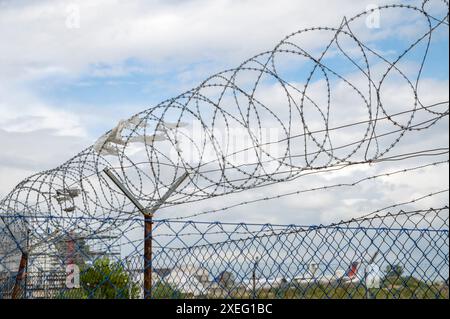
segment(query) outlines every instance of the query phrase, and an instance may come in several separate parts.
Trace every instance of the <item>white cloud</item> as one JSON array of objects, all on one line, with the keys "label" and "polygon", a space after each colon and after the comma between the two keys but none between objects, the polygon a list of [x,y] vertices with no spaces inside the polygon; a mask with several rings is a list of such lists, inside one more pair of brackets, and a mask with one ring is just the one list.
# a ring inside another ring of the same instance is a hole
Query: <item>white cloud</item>
[{"label": "white cloud", "polygon": [[78,115],[72,112],[61,110],[57,107],[46,104],[36,97],[29,93],[24,89],[19,89],[15,86],[0,82],[0,94],[2,97],[0,100],[0,128],[9,132],[30,132],[45,129],[54,130],[55,134],[63,136],[72,136],[85,137],[87,134],[82,124]]},{"label": "white cloud", "polygon": [[87,145],[88,141],[79,137],[61,136],[57,136],[54,130],[48,129],[42,130],[42,129],[31,132],[10,132],[0,129],[0,198],[2,198],[20,181],[24,178],[43,170],[53,169],[82,150]]},{"label": "white cloud", "polygon": [[[90,85],[83,77],[110,79],[107,83],[114,87],[114,78],[133,73],[163,74],[169,70],[180,70],[176,77],[188,88],[196,85],[198,80],[225,67],[231,67],[254,54],[273,47],[283,36],[299,29],[313,26],[338,25],[344,14],[350,16],[365,9],[367,4],[375,2],[381,4],[388,1],[341,1],[246,0],[186,1],[119,1],[93,0],[89,1],[41,1],[3,2],[0,11],[0,32],[6,40],[0,46],[0,147],[3,151],[0,157],[0,172],[2,176],[0,196],[29,173],[56,166],[87,145],[122,116],[130,115],[139,109],[134,105],[120,107],[116,106],[80,105],[62,108],[34,92],[34,84],[51,80],[80,85]],[[316,223],[347,218],[376,209],[397,199],[410,198],[449,183],[434,170],[428,182],[422,184],[423,174],[414,174],[414,192],[407,180],[395,179],[361,188],[357,194],[352,191],[322,192],[291,197],[281,201],[245,207],[246,216],[239,208],[222,218],[232,221],[245,217],[246,221]],[[315,185],[332,184],[336,181],[348,180],[382,171],[368,166],[358,166],[353,169],[301,179],[294,182],[229,197],[229,201],[240,201]],[[343,86],[338,86],[334,89],[337,113],[332,116],[337,125],[351,116],[362,116],[361,112],[347,106],[362,103]],[[441,137],[446,125],[427,135],[416,135],[398,147],[400,151],[412,145],[423,147],[448,143],[448,136]],[[430,103],[441,97],[448,98],[448,82],[426,79],[420,89],[424,103]],[[390,108],[403,106],[411,93],[406,87],[392,81],[383,93],[389,98],[384,101]],[[261,86],[262,101],[281,114],[286,101],[284,93],[275,87]],[[80,28],[69,29],[66,25],[68,4],[77,4],[80,10]],[[185,213],[226,206],[224,202],[216,200],[190,206]],[[311,49],[323,44],[314,33],[301,38],[301,46]],[[323,81],[312,84],[312,97],[323,102]],[[365,29],[367,38],[373,41],[388,36],[393,29],[374,34]],[[351,131],[333,137],[338,145],[347,142],[356,132]],[[399,34],[407,35],[423,26],[411,24],[410,28],[398,30]],[[162,82],[169,89],[183,91],[183,88]],[[137,59],[143,66],[126,63],[131,59]],[[350,74],[351,81],[362,83],[361,79]]]},{"label": "white cloud", "polygon": [[[337,25],[344,14],[350,16],[365,9],[367,4],[375,1],[362,1],[357,7],[352,0],[338,1],[317,1],[312,5],[306,1],[283,0],[275,2],[267,0],[245,1],[218,0],[214,1],[184,1],[180,2],[166,1],[110,1],[96,0],[94,1],[44,1],[5,5],[0,14],[0,31],[9,41],[0,54],[8,68],[8,76],[13,75],[15,71],[21,70],[21,76],[31,77],[39,72],[46,73],[50,72],[76,75],[89,69],[90,65],[100,62],[110,64],[118,64],[131,57],[149,61],[175,60],[184,63],[213,59],[217,61],[224,59],[237,62],[262,50],[270,48],[285,35],[302,28],[320,25]],[[80,29],[66,28],[67,6],[74,4],[80,7]],[[314,45],[314,37],[305,41],[304,45]],[[386,1],[376,1],[381,4]]]}]

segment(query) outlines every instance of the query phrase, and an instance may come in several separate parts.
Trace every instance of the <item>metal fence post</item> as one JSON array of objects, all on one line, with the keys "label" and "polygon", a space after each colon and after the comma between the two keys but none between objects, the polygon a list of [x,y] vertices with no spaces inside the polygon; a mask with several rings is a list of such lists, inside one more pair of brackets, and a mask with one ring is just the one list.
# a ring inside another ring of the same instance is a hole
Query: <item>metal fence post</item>
[{"label": "metal fence post", "polygon": [[252,276],[253,289],[252,294],[253,299],[257,299],[256,292],[256,271],[258,266],[259,258],[260,257],[256,257],[254,264]]},{"label": "metal fence post", "polygon": [[153,237],[152,233],[153,229],[153,218],[154,214],[190,174],[186,172],[172,184],[169,189],[153,207],[147,209],[142,205],[139,202],[125,186],[119,181],[115,175],[106,168],[103,171],[134,205],[144,216],[144,289],[144,299],[152,299],[152,293],[152,243]]},{"label": "metal fence post", "polygon": [[145,215],[144,220],[144,299],[151,299],[152,295],[152,241],[153,237],[152,233],[153,229],[153,215]]},{"label": "metal fence post", "polygon": [[28,253],[26,252],[22,252],[21,259],[19,264],[19,268],[17,273],[15,283],[13,289],[11,298],[14,299],[19,299],[20,297],[20,285],[26,275],[26,270],[28,262]]}]

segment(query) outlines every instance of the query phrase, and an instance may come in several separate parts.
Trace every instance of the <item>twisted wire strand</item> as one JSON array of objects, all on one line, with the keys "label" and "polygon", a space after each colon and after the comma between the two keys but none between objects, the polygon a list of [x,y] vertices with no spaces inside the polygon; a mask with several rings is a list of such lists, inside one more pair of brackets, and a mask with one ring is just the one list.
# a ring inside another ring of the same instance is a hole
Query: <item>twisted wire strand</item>
[{"label": "twisted wire strand", "polygon": [[[448,97],[437,97],[438,102],[426,103],[420,89],[429,54],[434,45],[433,36],[442,31],[448,31],[448,1],[425,0],[420,7],[402,4],[379,6],[380,14],[391,13],[413,16],[427,28],[418,32],[395,58],[382,54],[358,27],[374,10],[369,10],[345,19],[336,27],[327,26],[308,28],[289,34],[271,50],[255,55],[238,66],[213,75],[196,87],[137,114],[126,121],[127,125],[110,130],[93,145],[56,168],[30,176],[17,185],[0,203],[0,211],[5,224],[18,223],[12,216],[35,216],[21,220],[21,225],[12,225],[23,230],[43,226],[34,224],[39,216],[65,217],[47,219],[44,227],[58,229],[78,228],[90,232],[102,232],[119,226],[123,219],[130,218],[130,204],[127,198],[115,188],[102,172],[104,168],[113,168],[118,179],[147,207],[157,203],[169,188],[187,170],[190,176],[161,207],[167,208],[294,180],[310,173],[314,174],[366,163],[373,164],[417,158],[448,155],[448,146],[425,149],[409,149],[393,154],[404,138],[429,130],[448,119]],[[399,106],[387,102],[391,93],[385,89],[392,81],[407,88],[409,101]],[[419,58],[419,69],[414,75],[402,69],[402,65],[414,52]],[[339,87],[356,101],[344,108],[337,99]],[[235,131],[240,131],[242,140],[246,140],[251,144],[234,148]],[[429,5],[439,3],[445,8],[438,16],[430,14]],[[278,136],[265,142],[264,128],[276,129]],[[304,44],[304,36],[317,36],[316,49]],[[270,89],[281,94],[280,101],[272,101],[264,93]],[[100,217],[95,224],[77,219],[82,216],[93,218]],[[190,129],[196,127],[199,132],[198,137],[183,128],[186,122]],[[250,158],[240,162],[233,159],[242,154]],[[344,74],[342,64],[354,73]],[[78,191],[77,196],[67,196],[70,190]],[[351,123],[344,111],[351,112]],[[309,191],[301,190],[289,194]]]}]

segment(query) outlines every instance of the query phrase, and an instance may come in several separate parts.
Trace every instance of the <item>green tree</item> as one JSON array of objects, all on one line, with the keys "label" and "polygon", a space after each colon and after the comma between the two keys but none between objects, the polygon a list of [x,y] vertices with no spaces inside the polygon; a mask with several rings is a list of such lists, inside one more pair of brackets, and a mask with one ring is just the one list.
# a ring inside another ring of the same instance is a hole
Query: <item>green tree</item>
[{"label": "green tree", "polygon": [[404,271],[403,267],[401,265],[397,264],[395,265],[388,265],[385,270],[385,275],[382,281],[384,286],[402,285],[403,283],[402,276],[403,278]]},{"label": "green tree", "polygon": [[132,282],[129,274],[124,269],[121,263],[113,263],[107,258],[96,260],[92,266],[84,266],[80,274],[80,284],[81,288],[67,291],[62,295],[62,298],[89,299],[131,299],[139,297],[139,288],[137,284]]},{"label": "green tree", "polygon": [[165,283],[158,282],[153,288],[152,291],[152,298],[155,299],[181,299],[185,298],[185,295],[183,294],[178,290],[174,288],[170,285]]}]

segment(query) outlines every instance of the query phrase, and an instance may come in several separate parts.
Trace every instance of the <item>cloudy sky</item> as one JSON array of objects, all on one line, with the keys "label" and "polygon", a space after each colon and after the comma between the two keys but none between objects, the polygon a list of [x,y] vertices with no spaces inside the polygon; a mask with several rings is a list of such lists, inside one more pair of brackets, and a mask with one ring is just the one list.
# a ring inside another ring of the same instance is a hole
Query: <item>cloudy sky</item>
[{"label": "cloudy sky", "polygon": [[[0,198],[5,196],[22,179],[34,173],[55,167],[90,145],[103,133],[116,125],[118,121],[196,86],[209,75],[234,66],[256,54],[272,48],[286,35],[304,28],[316,26],[339,26],[343,16],[350,17],[365,10],[370,5],[382,5],[391,2],[380,0],[320,0],[314,1],[282,0],[212,0],[126,0],[52,1],[0,0],[0,71]],[[321,223],[360,215],[387,206],[448,188],[448,164],[434,168],[427,168],[408,175],[391,177],[364,184],[355,192],[353,188],[316,192],[289,197],[274,204],[258,203],[246,207],[246,221],[284,223]],[[406,163],[355,167],[344,172],[326,174],[230,197],[229,204],[273,194],[357,180],[372,175],[447,159],[448,153],[438,158],[411,161]],[[448,101],[448,30],[433,44],[435,49],[423,77],[423,93],[429,103]],[[428,132],[409,135],[399,147],[405,152],[439,147],[448,149],[448,124],[445,119]],[[381,34],[392,30],[383,29],[383,15],[378,48],[387,54],[399,55],[402,47]],[[393,105],[407,99],[410,93],[394,85],[386,93]],[[420,23],[401,17],[410,28],[396,29],[405,38],[412,37],[410,32],[421,28]],[[448,194],[422,202],[420,207],[442,206],[447,200]],[[237,221],[242,217],[242,209],[228,212],[222,216],[222,220]],[[191,212],[218,208],[227,205],[221,202],[190,208]],[[315,39],[307,38],[303,46],[314,48]],[[411,57],[412,72],[419,58]],[[275,90],[267,99],[277,99]],[[419,1],[405,1],[415,5]],[[320,90],[320,81],[315,86]]]}]

